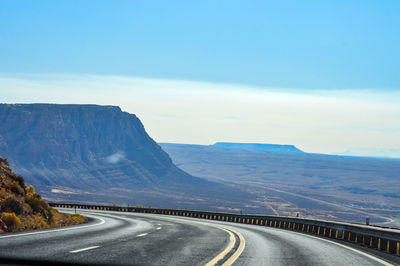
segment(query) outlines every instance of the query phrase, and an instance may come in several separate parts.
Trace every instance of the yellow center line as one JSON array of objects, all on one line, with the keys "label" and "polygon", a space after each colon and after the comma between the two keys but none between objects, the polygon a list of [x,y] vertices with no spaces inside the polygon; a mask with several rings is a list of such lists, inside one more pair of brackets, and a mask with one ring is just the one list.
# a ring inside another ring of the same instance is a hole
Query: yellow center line
[{"label": "yellow center line", "polygon": [[224,231],[228,233],[230,237],[230,240],[226,248],[209,262],[204,265],[206,266],[210,266],[214,265],[219,261],[222,259],[234,248],[236,241],[234,234],[238,235],[240,243],[238,248],[234,254],[222,265],[225,266],[229,266],[233,264],[241,254],[243,251],[245,247],[245,240],[241,234],[235,230],[223,228],[223,227],[215,225],[208,223],[198,221],[194,221],[169,217],[163,217],[157,216],[160,218],[167,220],[172,220],[182,222],[198,224],[216,228]]},{"label": "yellow center line", "polygon": [[205,264],[205,266],[212,266],[222,259],[234,248],[236,241],[236,239],[233,233],[228,230],[224,229],[225,228],[215,227],[217,228],[224,231],[228,233],[230,237],[230,240],[228,246],[220,253],[214,258],[212,260]]},{"label": "yellow center line", "polygon": [[233,264],[241,254],[243,251],[245,247],[245,241],[243,237],[240,233],[236,232],[234,232],[238,235],[240,243],[238,248],[234,254],[222,265],[225,266],[229,266]]},{"label": "yellow center line", "polygon": [[[223,228],[223,227],[212,224],[199,221],[195,221],[189,220],[170,217],[165,217],[156,215],[157,218],[165,220],[169,220],[188,223],[196,224],[200,224],[206,226],[213,227],[224,231],[228,233],[230,237],[230,240],[226,248],[214,258],[212,260],[205,264],[205,266],[210,266],[214,265],[219,261],[224,258],[226,254],[227,254],[234,248],[236,241],[234,234],[236,234],[239,238],[240,243],[238,248],[234,254],[222,265],[225,266],[229,266],[233,264],[241,254],[245,247],[245,240],[241,234],[235,230]],[[139,216],[137,215],[131,213],[124,213],[129,214],[133,216]]]}]

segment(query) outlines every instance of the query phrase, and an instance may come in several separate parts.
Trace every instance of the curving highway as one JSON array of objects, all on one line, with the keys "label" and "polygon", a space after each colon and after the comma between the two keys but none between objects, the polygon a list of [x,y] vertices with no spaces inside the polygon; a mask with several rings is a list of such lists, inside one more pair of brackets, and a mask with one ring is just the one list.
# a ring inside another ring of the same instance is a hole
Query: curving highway
[{"label": "curving highway", "polygon": [[[280,229],[253,225],[237,224],[184,217],[175,217],[151,214],[126,213],[106,211],[80,210],[78,212],[91,218],[90,222],[81,225],[61,228],[0,235],[0,258],[11,258],[55,262],[96,264],[139,265],[274,265],[400,265],[399,257],[354,245],[347,245],[313,236]],[[59,209],[66,213],[73,210]]]}]

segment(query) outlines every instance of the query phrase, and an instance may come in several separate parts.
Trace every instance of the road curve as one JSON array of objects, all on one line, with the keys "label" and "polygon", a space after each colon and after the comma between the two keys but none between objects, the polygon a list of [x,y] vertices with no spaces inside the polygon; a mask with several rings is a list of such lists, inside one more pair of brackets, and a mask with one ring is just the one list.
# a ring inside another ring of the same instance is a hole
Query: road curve
[{"label": "road curve", "polygon": [[[78,210],[79,213],[92,218],[91,222],[81,225],[61,228],[0,235],[0,257],[45,260],[59,262],[101,264],[137,265],[211,265],[215,263],[219,265],[228,265],[232,263],[236,265],[400,265],[399,257],[382,253],[356,246],[351,247],[328,240],[304,234],[268,227],[197,219],[185,217],[174,217],[162,215],[114,212],[108,211]],[[61,209],[67,213],[72,210]]]}]

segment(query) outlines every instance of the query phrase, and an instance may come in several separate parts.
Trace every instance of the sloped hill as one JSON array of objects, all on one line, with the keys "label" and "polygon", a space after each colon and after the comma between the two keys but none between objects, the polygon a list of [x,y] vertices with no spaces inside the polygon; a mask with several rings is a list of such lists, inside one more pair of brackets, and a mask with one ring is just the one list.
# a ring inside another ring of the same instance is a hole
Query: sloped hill
[{"label": "sloped hill", "polygon": [[22,104],[15,105],[3,104],[0,108],[0,121],[2,125],[0,129],[0,149],[19,173],[23,174],[31,183],[38,186],[51,185],[72,186],[78,188],[95,187],[124,186],[130,183],[141,186],[151,186],[161,180],[175,179],[184,182],[188,175],[174,166],[169,157],[147,134],[138,118],[134,115],[122,112],[119,107],[109,106],[80,105]]},{"label": "sloped hill", "polygon": [[10,168],[6,160],[0,157],[0,232],[18,231],[45,228],[76,224],[84,222],[85,218],[79,215],[68,215],[59,213],[57,210],[51,208],[41,197],[32,186],[26,186],[23,178],[15,174]]},{"label": "sloped hill", "polygon": [[226,186],[189,175],[174,165],[168,155],[146,132],[141,122],[135,115],[122,111],[118,106],[83,105],[32,104],[0,104],[0,149],[18,174],[23,175],[28,182],[34,185],[45,197],[54,200],[80,201],[102,203],[140,204],[169,207],[178,206],[182,207],[211,208],[215,206],[243,204],[243,200],[249,195]]}]

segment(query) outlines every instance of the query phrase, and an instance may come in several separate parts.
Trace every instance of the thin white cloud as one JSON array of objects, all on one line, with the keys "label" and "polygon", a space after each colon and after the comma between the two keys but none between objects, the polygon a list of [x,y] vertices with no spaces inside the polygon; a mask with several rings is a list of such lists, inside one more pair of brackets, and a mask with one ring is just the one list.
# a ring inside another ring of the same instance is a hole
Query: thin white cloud
[{"label": "thin white cloud", "polygon": [[344,151],[351,147],[374,149],[399,149],[400,121],[400,93],[396,91],[382,92],[371,90],[299,90],[276,88],[265,88],[237,85],[178,80],[149,79],[117,76],[77,75],[35,75],[1,74],[0,79],[0,101],[11,103],[19,102],[24,103],[40,102],[61,103],[86,103],[116,105],[129,112],[137,114],[152,137],[158,141],[171,142],[209,144],[218,141],[252,142],[294,144],[303,149],[310,152],[335,153]]}]

